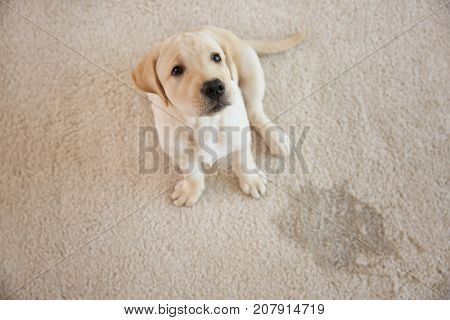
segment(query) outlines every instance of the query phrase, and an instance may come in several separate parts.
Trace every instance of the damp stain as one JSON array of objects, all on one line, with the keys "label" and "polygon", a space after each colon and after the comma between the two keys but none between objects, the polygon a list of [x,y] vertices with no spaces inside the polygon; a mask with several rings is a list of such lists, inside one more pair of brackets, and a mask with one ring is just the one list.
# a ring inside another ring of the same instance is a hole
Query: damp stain
[{"label": "damp stain", "polygon": [[290,191],[298,200],[292,198],[288,209],[275,217],[273,221],[283,238],[286,238],[300,248],[311,252],[314,262],[324,270],[340,270],[355,273],[372,273],[371,269],[378,265],[381,259],[388,257],[400,258],[396,248],[386,238],[383,217],[380,212],[368,204],[361,201],[349,192],[345,186],[340,186],[329,189],[321,189],[308,185],[295,192]]}]

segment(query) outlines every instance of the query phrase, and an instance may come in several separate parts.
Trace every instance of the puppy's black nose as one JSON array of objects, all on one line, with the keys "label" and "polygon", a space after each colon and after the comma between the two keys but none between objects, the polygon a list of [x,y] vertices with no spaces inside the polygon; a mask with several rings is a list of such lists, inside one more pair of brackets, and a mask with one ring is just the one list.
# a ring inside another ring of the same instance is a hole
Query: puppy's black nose
[{"label": "puppy's black nose", "polygon": [[217,79],[213,79],[215,80],[206,81],[203,85],[201,91],[205,96],[213,100],[217,100],[218,99],[223,95],[225,91],[225,86],[224,84],[221,80]]}]

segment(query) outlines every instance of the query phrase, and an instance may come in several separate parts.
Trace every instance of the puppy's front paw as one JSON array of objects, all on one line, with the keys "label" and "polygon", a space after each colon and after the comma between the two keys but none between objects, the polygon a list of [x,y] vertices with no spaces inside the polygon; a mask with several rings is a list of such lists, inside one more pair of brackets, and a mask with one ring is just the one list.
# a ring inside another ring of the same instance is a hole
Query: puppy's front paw
[{"label": "puppy's front paw", "polygon": [[271,153],[272,154],[279,157],[287,157],[290,153],[290,147],[291,143],[289,138],[288,135],[281,130],[277,128],[276,130],[269,130],[269,132],[267,132],[267,136],[265,140],[268,145],[269,149]]},{"label": "puppy's front paw", "polygon": [[264,195],[266,191],[266,187],[267,179],[262,171],[258,170],[257,172],[251,173],[241,173],[239,176],[240,187],[245,194],[250,195],[255,199],[259,199],[263,195]]},{"label": "puppy's front paw", "polygon": [[172,194],[171,198],[176,206],[185,206],[190,207],[196,203],[199,199],[204,189],[204,183],[187,179],[181,181],[176,184],[175,189]]}]

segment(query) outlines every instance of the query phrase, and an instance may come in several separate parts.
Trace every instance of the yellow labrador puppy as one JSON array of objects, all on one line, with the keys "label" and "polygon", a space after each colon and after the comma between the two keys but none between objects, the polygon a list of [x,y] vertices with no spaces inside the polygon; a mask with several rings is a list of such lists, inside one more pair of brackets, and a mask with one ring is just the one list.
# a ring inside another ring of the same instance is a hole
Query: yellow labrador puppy
[{"label": "yellow labrador puppy", "polygon": [[152,103],[155,119],[155,124],[161,147],[176,163],[183,172],[184,178],[176,185],[171,197],[176,206],[191,206],[198,201],[205,187],[202,163],[210,165],[220,158],[233,153],[232,167],[239,180],[242,191],[258,200],[265,192],[266,188],[266,177],[257,167],[251,152],[251,134],[249,128],[250,124],[258,130],[272,153],[278,156],[287,156],[290,151],[290,143],[287,135],[277,128],[264,113],[262,102],[265,88],[264,74],[257,54],[268,54],[284,51],[300,43],[305,35],[302,31],[280,41],[252,40],[242,40],[228,30],[210,26],[206,26],[196,30],[172,36],[162,42],[156,43],[151,51],[137,66],[133,72],[132,77],[137,87],[147,93]]}]

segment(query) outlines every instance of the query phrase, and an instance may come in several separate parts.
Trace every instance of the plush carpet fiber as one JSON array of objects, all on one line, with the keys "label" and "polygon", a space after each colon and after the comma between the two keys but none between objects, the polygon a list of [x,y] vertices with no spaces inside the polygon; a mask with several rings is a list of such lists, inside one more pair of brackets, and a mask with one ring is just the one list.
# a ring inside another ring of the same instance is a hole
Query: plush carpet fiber
[{"label": "plush carpet fiber", "polygon": [[[449,298],[450,50],[450,5],[438,0],[350,1],[82,1],[40,1],[0,1],[0,297],[18,299],[103,298],[126,299],[231,298],[270,299],[383,298],[416,299]],[[263,147],[254,148],[259,162],[270,180],[266,196],[258,201],[244,196],[226,161],[221,161],[207,180],[206,192],[194,208],[176,208],[169,199],[172,188],[179,176],[160,149],[139,156],[140,128],[152,126],[153,118],[149,102],[133,90],[130,72],[155,41],[205,23],[229,28],[244,38],[280,38],[302,28],[310,31],[302,45],[285,53],[261,58],[267,81],[265,107],[269,116],[282,126],[295,140],[297,154],[285,163],[271,157]]]}]

